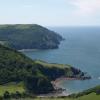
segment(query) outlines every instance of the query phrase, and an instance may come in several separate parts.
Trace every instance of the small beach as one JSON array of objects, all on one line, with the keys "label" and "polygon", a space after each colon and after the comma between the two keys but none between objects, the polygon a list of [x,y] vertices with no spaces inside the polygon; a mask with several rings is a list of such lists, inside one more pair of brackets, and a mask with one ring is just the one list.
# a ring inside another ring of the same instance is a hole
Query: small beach
[{"label": "small beach", "polygon": [[22,49],[17,51],[22,52],[29,52],[34,51],[38,51],[40,49]]}]

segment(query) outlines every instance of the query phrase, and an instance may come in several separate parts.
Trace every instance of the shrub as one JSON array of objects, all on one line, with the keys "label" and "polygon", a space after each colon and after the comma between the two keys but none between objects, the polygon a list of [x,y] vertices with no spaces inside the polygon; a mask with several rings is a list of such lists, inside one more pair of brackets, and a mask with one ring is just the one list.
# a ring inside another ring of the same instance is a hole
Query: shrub
[{"label": "shrub", "polygon": [[6,99],[10,99],[10,97],[11,97],[9,92],[7,91],[5,91],[3,98]]}]

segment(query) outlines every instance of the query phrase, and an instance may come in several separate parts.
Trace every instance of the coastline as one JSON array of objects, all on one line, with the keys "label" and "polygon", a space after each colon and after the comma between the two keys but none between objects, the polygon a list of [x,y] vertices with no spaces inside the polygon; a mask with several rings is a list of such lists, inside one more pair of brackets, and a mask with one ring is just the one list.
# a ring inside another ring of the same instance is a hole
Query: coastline
[{"label": "coastline", "polygon": [[40,49],[22,49],[17,51],[22,52],[29,52],[34,51],[38,51]]},{"label": "coastline", "polygon": [[62,81],[67,80],[83,80],[80,78],[73,78],[65,77],[62,77],[58,78],[56,80],[52,81],[51,82],[55,90],[55,91],[52,92],[47,94],[41,94],[37,96],[42,98],[46,97],[44,98],[49,97],[57,97],[66,96],[66,97],[72,94],[66,92],[66,89],[61,87],[60,85]]},{"label": "coastline", "polygon": [[[46,50],[54,50],[52,49],[22,49],[17,51],[22,52],[29,52],[33,51]],[[53,48],[56,49],[58,48]]]},{"label": "coastline", "polygon": [[68,96],[72,94],[66,92],[66,89],[61,87],[60,85],[62,81],[67,80],[88,80],[92,78],[90,77],[85,77],[81,78],[83,77],[78,78],[74,78],[66,77],[62,77],[58,78],[56,80],[52,81],[51,82],[55,90],[53,93],[46,94],[42,97],[55,97]]},{"label": "coastline", "polygon": [[[91,77],[89,76],[83,76],[77,77],[73,76],[71,77],[67,77],[61,76],[63,77],[60,77],[56,79],[53,81],[51,81],[52,84],[54,88],[54,91],[50,93],[46,94],[41,94],[37,96],[40,97],[55,97],[68,96],[71,94],[66,92],[68,91],[66,89],[61,87],[61,82],[65,80],[84,80],[91,79]],[[34,51],[38,51],[41,49],[21,49],[23,50],[19,50],[17,51],[24,52],[29,52]]]}]

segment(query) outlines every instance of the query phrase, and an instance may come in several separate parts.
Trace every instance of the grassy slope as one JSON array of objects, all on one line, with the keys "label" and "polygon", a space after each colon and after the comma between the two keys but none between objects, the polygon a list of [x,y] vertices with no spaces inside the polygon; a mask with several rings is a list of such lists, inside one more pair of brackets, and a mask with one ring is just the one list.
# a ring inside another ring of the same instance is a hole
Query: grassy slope
[{"label": "grassy slope", "polygon": [[62,64],[50,63],[45,62],[40,60],[36,60],[35,63],[40,64],[44,66],[49,68],[54,67],[63,69],[64,68],[69,68],[69,70],[72,66],[66,64]]},{"label": "grassy slope", "polygon": [[81,97],[76,100],[100,100],[100,95],[95,95],[97,94],[94,93],[84,96]]},{"label": "grassy slope", "polygon": [[23,82],[18,83],[12,82],[11,83],[5,84],[4,85],[0,85],[0,96],[1,96],[6,92],[4,91],[8,91],[10,93],[16,93],[14,92],[19,91],[21,93],[25,92],[25,90]]}]

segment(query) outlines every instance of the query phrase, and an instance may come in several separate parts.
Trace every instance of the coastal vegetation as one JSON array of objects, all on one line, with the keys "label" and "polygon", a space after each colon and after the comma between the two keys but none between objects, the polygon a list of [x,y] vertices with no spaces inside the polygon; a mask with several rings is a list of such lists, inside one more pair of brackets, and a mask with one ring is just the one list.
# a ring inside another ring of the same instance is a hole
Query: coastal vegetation
[{"label": "coastal vegetation", "polygon": [[2,85],[6,84],[10,82],[17,82],[15,83],[23,82],[25,87],[25,90],[28,92],[36,94],[48,93],[54,91],[54,88],[51,82],[52,81],[56,79],[61,77],[80,78],[84,78],[85,76],[84,72],[83,72],[80,70],[68,65],[58,64],[51,64],[44,62],[37,60],[39,61],[34,60],[34,61],[27,57],[23,54],[17,51],[4,46],[0,45],[0,84]]},{"label": "coastal vegetation", "polygon": [[0,25],[0,43],[10,47],[18,50],[27,49],[53,49],[58,48],[58,47],[60,43],[60,41],[64,40],[63,39],[62,36],[61,36],[55,32],[52,31],[46,28],[36,24],[18,24],[16,25]]},{"label": "coastal vegetation", "polygon": [[[33,60],[29,58],[17,50],[22,49],[49,49],[58,48],[58,46],[63,38],[59,35],[41,26],[37,25],[0,25],[0,100],[6,99],[10,99],[12,100],[16,99],[29,100],[41,100],[39,99],[48,100],[90,100],[88,99],[95,100],[99,100],[100,98],[100,86],[98,86],[76,94],[72,94],[66,97],[67,96],[57,97],[46,97],[42,98],[36,96],[40,94],[45,94],[52,93],[57,91],[54,86],[53,82],[56,82],[57,80],[64,79],[77,79],[81,80],[90,79],[91,77],[86,75],[86,74],[79,69],[78,69],[67,64],[63,64],[49,63],[44,61],[38,60]],[[26,38],[22,37],[24,36],[28,38]]]}]

